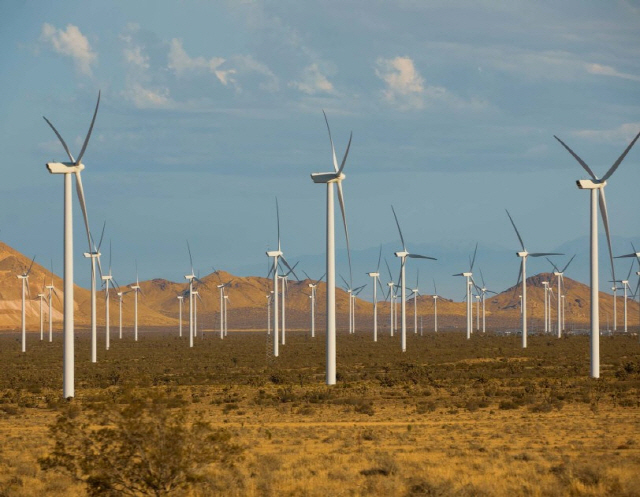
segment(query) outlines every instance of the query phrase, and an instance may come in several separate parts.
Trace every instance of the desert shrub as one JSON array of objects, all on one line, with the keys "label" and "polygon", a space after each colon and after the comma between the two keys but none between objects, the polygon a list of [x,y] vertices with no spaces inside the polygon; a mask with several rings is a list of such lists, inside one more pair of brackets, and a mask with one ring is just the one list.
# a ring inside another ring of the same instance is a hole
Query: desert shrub
[{"label": "desert shrub", "polygon": [[232,436],[227,430],[214,430],[208,424],[199,422],[190,423],[184,409],[171,410],[164,404],[140,400],[122,407],[106,405],[99,411],[72,416],[66,411],[61,413],[50,429],[55,444],[51,453],[39,461],[44,470],[61,470],[86,485],[89,495],[167,495],[205,480],[208,466],[214,463],[227,464],[240,453],[240,448],[232,442]]}]

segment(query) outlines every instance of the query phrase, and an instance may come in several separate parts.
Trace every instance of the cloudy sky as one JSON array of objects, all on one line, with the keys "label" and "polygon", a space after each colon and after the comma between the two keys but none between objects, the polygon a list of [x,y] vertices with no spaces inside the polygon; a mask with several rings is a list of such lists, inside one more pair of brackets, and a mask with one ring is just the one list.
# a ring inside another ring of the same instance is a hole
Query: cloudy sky
[{"label": "cloudy sky", "polygon": [[[11,0],[0,3],[2,88],[0,96],[0,145],[4,159],[0,199],[0,239],[26,253],[62,272],[62,178],[47,173],[44,162],[65,159],[64,151],[41,116],[51,119],[77,155],[86,134],[99,89],[103,96],[92,140],[84,157],[83,178],[92,230],[97,233],[106,219],[106,239],[113,242],[114,273],[121,282],[131,281],[137,259],[141,279],[162,277],[179,281],[189,268],[186,241],[190,240],[196,268],[207,274],[212,264],[238,274],[266,265],[265,249],[276,246],[274,198],[280,199],[283,250],[290,260],[324,253],[325,189],[312,183],[309,173],[331,170],[331,154],[322,109],[327,112],[339,157],[354,131],[344,185],[352,248],[361,251],[399,241],[390,206],[397,210],[409,248],[433,244],[470,251],[476,242],[490,250],[516,250],[519,245],[503,209],[510,209],[531,251],[558,247],[588,234],[588,194],[577,189],[574,181],[586,176],[578,164],[552,137],[556,133],[602,176],[640,129],[640,3],[633,1],[352,1],[298,2],[206,1],[20,2]],[[613,235],[627,239],[639,239],[640,144],[608,182],[607,197]],[[79,208],[75,202],[78,282],[87,285],[81,253],[86,246]],[[505,261],[505,272],[516,275],[518,260]]]}]

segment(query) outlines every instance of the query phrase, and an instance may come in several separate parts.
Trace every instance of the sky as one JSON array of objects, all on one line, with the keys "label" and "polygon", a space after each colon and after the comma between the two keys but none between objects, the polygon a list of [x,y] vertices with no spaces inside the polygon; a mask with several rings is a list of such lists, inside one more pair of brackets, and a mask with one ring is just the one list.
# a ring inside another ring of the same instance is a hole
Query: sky
[{"label": "sky", "polygon": [[[351,248],[363,257],[357,268],[375,266],[380,243],[392,265],[393,251],[401,248],[390,205],[396,208],[408,248],[438,249],[446,261],[424,264],[421,279],[438,278],[442,292],[459,301],[460,282],[450,276],[449,265],[468,265],[468,254],[478,242],[479,252],[508,253],[520,247],[504,210],[510,210],[530,251],[548,250],[578,241],[588,254],[588,193],[577,189],[575,181],[587,175],[552,136],[557,135],[602,176],[640,129],[640,3],[636,1],[341,1],[311,2],[203,1],[23,2],[10,0],[0,3],[0,62],[3,90],[0,94],[0,144],[5,162],[0,190],[0,239],[62,273],[63,178],[47,173],[45,162],[66,160],[63,148],[41,116],[50,119],[77,155],[87,132],[99,90],[103,96],[82,174],[91,229],[96,239],[106,220],[104,254],[111,240],[114,274],[121,284],[135,279],[136,263],[140,279],[165,278],[180,282],[190,269],[186,241],[190,242],[195,269],[206,275],[214,266],[239,275],[266,275],[266,249],[276,247],[275,197],[280,206],[282,248],[288,261],[309,260],[308,273],[322,272],[325,237],[325,187],[311,182],[310,173],[332,170],[331,151],[322,110],[326,111],[339,159],[354,132],[343,182]],[[640,241],[639,201],[640,147],[636,145],[606,186],[611,231],[626,252],[631,240]],[[81,254],[87,247],[79,205],[74,198],[76,281],[87,287],[90,267]],[[519,262],[512,253],[502,268],[495,265],[484,274],[498,285],[515,284]],[[346,274],[345,242],[336,210],[338,271]],[[354,271],[354,285],[368,282],[359,269]],[[529,266],[530,273],[549,269],[534,261]]]}]

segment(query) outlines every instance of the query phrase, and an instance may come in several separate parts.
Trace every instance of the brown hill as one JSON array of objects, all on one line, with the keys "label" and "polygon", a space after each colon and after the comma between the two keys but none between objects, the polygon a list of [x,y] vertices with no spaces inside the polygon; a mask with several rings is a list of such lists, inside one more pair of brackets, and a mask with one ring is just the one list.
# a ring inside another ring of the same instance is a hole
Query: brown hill
[{"label": "brown hill", "polygon": [[[195,284],[201,298],[198,302],[198,328],[206,330],[217,330],[219,326],[220,302],[219,284],[230,282],[225,292],[229,296],[228,317],[230,329],[265,329],[267,319],[266,298],[273,288],[273,280],[260,277],[239,277],[221,271],[201,277],[202,284]],[[173,282],[163,279],[155,279],[139,283],[142,289],[138,304],[139,325],[143,327],[178,326],[179,309],[177,295],[189,287],[186,282]],[[30,264],[30,259],[0,241],[0,328],[18,329],[20,325],[21,283],[16,276]],[[487,328],[520,328],[519,289],[512,287],[497,295],[486,295]],[[310,280],[289,281],[286,302],[287,328],[306,330],[310,328]],[[589,320],[590,287],[565,277],[567,327],[586,327]],[[532,328],[542,328],[544,289],[541,281],[551,281],[556,292],[555,277],[548,272],[527,278],[528,312]],[[51,273],[35,262],[29,280],[32,301],[27,302],[27,329],[31,331],[39,330],[39,303],[35,295],[42,290],[43,281],[51,282]],[[466,304],[439,297],[438,302],[438,329],[465,328]],[[90,324],[90,291],[75,285],[76,324],[85,327]],[[425,331],[433,330],[434,308],[432,295],[420,295],[417,300],[418,328],[422,325]],[[356,298],[356,329],[371,329],[373,322],[373,303]],[[336,311],[338,330],[348,330],[348,294],[339,287],[336,291]],[[326,284],[320,281],[316,293],[316,326],[319,331],[324,328]],[[600,293],[601,324],[603,329],[612,324],[612,295]],[[389,329],[390,303],[381,300],[378,304],[378,322],[381,333]],[[127,293],[123,302],[123,325],[130,328],[133,323],[133,293]],[[110,317],[112,327],[118,323],[118,302],[115,291],[111,291]],[[629,324],[637,327],[639,308],[637,302],[628,301]],[[59,330],[62,325],[62,301],[54,298],[54,326]],[[98,327],[104,326],[104,293],[100,290],[97,297]],[[407,303],[407,326],[413,332],[414,301],[410,299]],[[623,321],[623,297],[618,297],[617,309],[619,330]],[[62,279],[54,275],[53,282],[62,300]],[[552,298],[552,320],[555,324],[556,299]],[[188,300],[184,300],[183,319],[187,322]],[[76,267],[76,271],[89,270],[89,263]],[[476,309],[474,301],[474,327]]]}]

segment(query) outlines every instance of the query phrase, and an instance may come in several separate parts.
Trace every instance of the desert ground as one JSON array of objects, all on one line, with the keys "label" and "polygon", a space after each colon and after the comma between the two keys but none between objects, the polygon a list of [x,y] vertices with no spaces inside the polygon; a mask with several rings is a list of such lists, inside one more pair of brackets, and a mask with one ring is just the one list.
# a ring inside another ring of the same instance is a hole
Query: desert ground
[{"label": "desert ground", "polygon": [[[520,337],[475,334],[467,341],[463,332],[408,334],[408,352],[401,354],[399,338],[383,334],[375,344],[369,331],[338,335],[338,384],[328,388],[324,383],[324,336],[311,339],[305,331],[289,331],[279,358],[272,358],[270,337],[264,332],[233,332],[222,341],[214,331],[200,333],[192,350],[174,329],[142,330],[139,342],[134,342],[128,328],[122,341],[114,337],[110,351],[99,350],[98,363],[89,363],[89,337],[86,331],[76,333],[76,399],[61,400],[62,340],[58,333],[51,344],[30,333],[29,354],[20,353],[18,333],[0,334],[0,496],[70,495],[229,495],[236,496],[415,495],[590,495],[640,495],[640,346],[636,332],[601,337],[601,379],[589,379],[589,338],[583,334],[558,339],[549,335],[531,335],[527,350],[520,347]],[[159,469],[176,468],[169,476]]]}]

